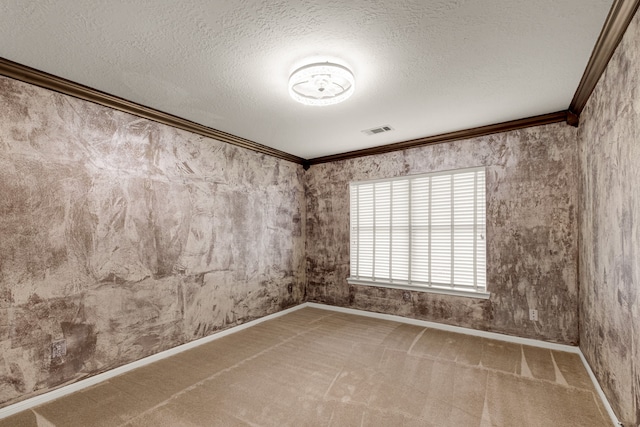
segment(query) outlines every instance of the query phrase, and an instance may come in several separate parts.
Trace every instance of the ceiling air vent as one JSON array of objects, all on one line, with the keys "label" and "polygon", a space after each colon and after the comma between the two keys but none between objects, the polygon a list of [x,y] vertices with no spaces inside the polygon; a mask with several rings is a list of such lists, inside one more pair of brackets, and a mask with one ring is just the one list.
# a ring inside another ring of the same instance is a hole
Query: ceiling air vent
[{"label": "ceiling air vent", "polygon": [[370,129],[364,130],[362,132],[368,135],[374,135],[376,134],[388,132],[394,130],[390,126],[386,125],[388,126],[382,126]]}]

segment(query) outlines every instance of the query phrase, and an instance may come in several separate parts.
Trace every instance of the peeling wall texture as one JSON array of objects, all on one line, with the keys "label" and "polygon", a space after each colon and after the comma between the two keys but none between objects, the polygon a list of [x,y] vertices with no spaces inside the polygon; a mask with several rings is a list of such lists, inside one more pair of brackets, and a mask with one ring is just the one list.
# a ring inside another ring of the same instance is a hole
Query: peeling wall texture
[{"label": "peeling wall texture", "polygon": [[[297,165],[23,83],[0,76],[0,296],[0,407],[34,394],[115,367],[302,302],[304,295],[304,204],[303,168]],[[52,358],[52,342],[65,338],[67,355]]]},{"label": "peeling wall texture", "polygon": [[[577,237],[577,156],[576,129],[565,124],[553,124],[471,139],[342,161],[311,166],[306,175],[307,209],[307,294],[308,300],[342,306],[569,344],[576,344],[578,340]],[[349,182],[438,171],[475,166],[487,166],[487,283],[491,296],[489,300],[355,285],[349,285],[346,280],[349,275]],[[539,309],[539,322],[529,321],[529,308]]]},{"label": "peeling wall texture", "polygon": [[626,426],[640,426],[640,13],[636,14],[581,116],[579,130],[579,157],[581,177],[580,222],[580,346],[620,420]]}]

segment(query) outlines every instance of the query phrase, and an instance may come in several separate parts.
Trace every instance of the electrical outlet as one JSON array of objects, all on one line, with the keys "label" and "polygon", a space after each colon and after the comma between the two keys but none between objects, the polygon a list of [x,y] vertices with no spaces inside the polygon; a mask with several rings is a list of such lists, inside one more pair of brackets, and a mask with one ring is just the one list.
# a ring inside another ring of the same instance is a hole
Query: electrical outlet
[{"label": "electrical outlet", "polygon": [[407,302],[411,301],[411,296],[410,292],[406,291],[404,292],[403,293],[403,299],[406,303]]},{"label": "electrical outlet", "polygon": [[52,343],[51,348],[51,358],[53,359],[60,358],[66,355],[67,350],[66,345],[66,340],[62,340],[56,341]]},{"label": "electrical outlet", "polygon": [[536,309],[530,309],[529,312],[529,317],[531,321],[538,321],[539,319],[538,314],[538,310]]}]

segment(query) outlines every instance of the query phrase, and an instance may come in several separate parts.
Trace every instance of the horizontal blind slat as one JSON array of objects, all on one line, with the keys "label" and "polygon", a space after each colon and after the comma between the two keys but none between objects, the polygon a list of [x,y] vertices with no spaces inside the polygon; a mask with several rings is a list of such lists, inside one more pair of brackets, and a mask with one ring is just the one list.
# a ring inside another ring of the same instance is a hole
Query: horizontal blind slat
[{"label": "horizontal blind slat", "polygon": [[429,286],[451,286],[451,276],[455,277],[454,287],[484,290],[486,286],[486,216],[485,171],[481,167],[468,171],[462,170],[372,182],[350,183],[350,234],[351,253],[350,258],[352,275],[378,280],[396,281],[400,283],[423,283]]}]

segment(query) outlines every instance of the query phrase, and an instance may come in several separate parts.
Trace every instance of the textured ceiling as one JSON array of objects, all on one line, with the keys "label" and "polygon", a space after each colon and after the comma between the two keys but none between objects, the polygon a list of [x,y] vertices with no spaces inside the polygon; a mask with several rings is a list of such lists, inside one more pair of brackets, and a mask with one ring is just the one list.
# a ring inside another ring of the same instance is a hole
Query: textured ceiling
[{"label": "textured ceiling", "polygon": [[[613,0],[539,0],[353,1],[259,0],[214,1],[113,0],[85,2],[74,0],[5,0],[0,3],[0,56],[138,103],[305,158],[313,158],[563,110],[569,106]],[[288,96],[287,83],[290,72],[308,62],[330,60],[349,66],[356,77],[356,93],[339,106],[315,107],[300,105]],[[368,136],[362,130],[385,125],[393,127],[393,132]]]}]

